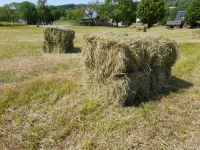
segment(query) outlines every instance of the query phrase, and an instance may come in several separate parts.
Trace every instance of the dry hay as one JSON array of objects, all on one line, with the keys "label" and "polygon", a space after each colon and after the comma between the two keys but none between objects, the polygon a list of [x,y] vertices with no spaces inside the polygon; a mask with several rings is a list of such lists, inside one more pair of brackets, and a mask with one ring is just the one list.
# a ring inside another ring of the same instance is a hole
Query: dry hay
[{"label": "dry hay", "polygon": [[75,37],[75,32],[72,30],[68,29],[64,29],[58,28],[49,27],[44,30],[44,39],[43,48],[44,52],[49,53],[53,52],[60,53],[64,53],[72,49],[73,49],[74,45],[73,46],[73,41]]},{"label": "dry hay", "polygon": [[144,24],[140,23],[134,23],[128,27],[131,28],[136,28],[138,26],[142,26]]},{"label": "dry hay", "polygon": [[194,39],[200,39],[200,29],[195,29],[192,33]]},{"label": "dry hay", "polygon": [[85,35],[86,45],[83,50],[83,54],[88,84],[93,91],[100,97],[112,100],[123,105],[131,105],[139,103],[144,100],[148,99],[150,95],[153,95],[159,92],[166,83],[171,73],[171,68],[175,62],[177,58],[178,53],[177,48],[177,44],[173,41],[166,39],[162,37],[157,38],[153,37],[132,37],[122,34],[116,34],[109,32],[103,33],[92,33],[86,36]]},{"label": "dry hay", "polygon": [[136,26],[136,31],[139,32],[141,31],[146,32],[147,30],[147,25],[140,25]]}]

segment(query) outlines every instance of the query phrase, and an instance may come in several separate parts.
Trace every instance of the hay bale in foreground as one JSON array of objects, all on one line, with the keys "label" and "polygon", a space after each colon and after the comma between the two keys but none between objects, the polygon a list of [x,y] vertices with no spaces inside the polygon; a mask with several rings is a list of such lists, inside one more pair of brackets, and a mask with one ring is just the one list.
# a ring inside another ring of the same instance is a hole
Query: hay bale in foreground
[{"label": "hay bale in foreground", "polygon": [[164,84],[165,85],[171,74],[171,68],[176,61],[178,53],[177,48],[177,44],[173,41],[160,37],[161,38],[147,37],[131,37],[126,35],[120,34],[121,35],[108,32],[103,33],[93,33],[86,36],[85,35],[86,45],[83,50],[83,53],[87,78],[87,81],[89,81],[89,86],[94,90],[95,94],[103,98],[108,98],[111,100],[115,99],[117,103],[124,105],[131,105],[139,103],[144,100],[148,99],[150,95],[156,94],[156,93],[161,91]]},{"label": "hay bale in foreground", "polygon": [[75,32],[72,30],[68,29],[64,29],[58,28],[49,27],[44,30],[44,36],[43,51],[47,53],[55,52],[58,53],[64,53],[72,49],[73,49],[74,45],[73,46],[73,41],[75,37]]}]

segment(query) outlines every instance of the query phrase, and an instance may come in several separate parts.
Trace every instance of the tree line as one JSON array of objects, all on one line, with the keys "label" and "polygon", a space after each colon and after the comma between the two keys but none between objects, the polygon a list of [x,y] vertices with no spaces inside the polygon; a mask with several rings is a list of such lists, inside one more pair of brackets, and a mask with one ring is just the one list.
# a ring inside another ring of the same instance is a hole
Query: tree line
[{"label": "tree line", "polygon": [[112,19],[117,23],[122,21],[125,25],[129,25],[136,21],[136,17],[140,19],[142,23],[148,24],[149,27],[156,23],[165,24],[167,20],[174,20],[176,15],[177,11],[184,10],[186,11],[186,16],[185,21],[192,26],[195,26],[200,20],[200,1],[198,0],[143,0],[139,1],[131,0],[106,0],[102,3],[97,1],[86,5],[77,5],[55,6],[47,6],[47,0],[38,0],[36,5],[30,2],[26,1],[19,3],[13,3],[5,5],[2,7],[0,7],[0,21],[7,21],[16,22],[20,20],[24,20],[28,24],[33,24],[42,23],[47,24],[57,20],[72,20],[79,21],[85,14],[85,10],[89,8],[96,10],[101,20],[106,22]]},{"label": "tree line", "polygon": [[64,15],[64,10],[62,9],[57,9],[57,7],[53,6],[48,6],[47,4],[47,0],[38,0],[37,5],[34,4],[30,2],[26,1],[19,3],[13,3],[7,4],[2,7],[0,7],[0,21],[4,21],[17,22],[20,20],[24,20],[26,23],[27,24],[48,23],[52,22],[59,19],[60,17]]}]

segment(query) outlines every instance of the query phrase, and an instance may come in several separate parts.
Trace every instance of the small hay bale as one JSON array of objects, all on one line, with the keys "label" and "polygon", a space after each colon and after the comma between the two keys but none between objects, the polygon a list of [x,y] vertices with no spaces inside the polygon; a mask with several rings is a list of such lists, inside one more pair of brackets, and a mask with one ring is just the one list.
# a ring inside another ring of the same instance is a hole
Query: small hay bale
[{"label": "small hay bale", "polygon": [[176,61],[178,54],[177,48],[177,44],[173,41],[166,39],[162,37],[157,38],[151,37],[133,37],[122,34],[117,34],[109,32],[102,33],[92,33],[86,36],[85,35],[86,45],[83,50],[83,54],[85,66],[86,76],[87,76],[86,80],[88,81],[90,88],[94,90],[95,94],[99,97],[108,99],[113,100],[117,103],[123,105],[132,105],[140,103],[140,102],[149,98],[149,96],[155,94],[161,90],[164,85],[165,85],[171,74],[171,68]]},{"label": "small hay bale", "polygon": [[74,45],[73,46],[73,41],[75,37],[75,32],[72,30],[68,29],[64,29],[58,28],[49,27],[44,30],[44,36],[43,51],[47,53],[55,52],[58,53],[64,53],[72,49],[73,49]]},{"label": "small hay bale", "polygon": [[136,30],[137,32],[144,31],[142,32],[147,32],[147,25],[143,24],[145,25],[140,25],[136,26]]}]

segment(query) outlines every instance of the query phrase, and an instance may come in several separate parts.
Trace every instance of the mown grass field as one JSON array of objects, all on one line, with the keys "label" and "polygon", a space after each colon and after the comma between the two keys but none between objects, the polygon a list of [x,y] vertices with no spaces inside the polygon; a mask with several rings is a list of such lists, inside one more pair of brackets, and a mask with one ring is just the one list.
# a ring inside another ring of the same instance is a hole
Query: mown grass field
[{"label": "mown grass field", "polygon": [[192,35],[193,30],[185,29],[180,29],[170,30],[162,28],[153,28],[147,31],[147,33],[135,32],[135,29],[125,28],[85,27],[71,27],[76,31],[75,46],[81,49],[84,45],[83,35],[93,31],[103,31],[108,30],[116,32],[125,32],[134,35],[158,35],[168,37],[177,41],[179,45],[180,51],[179,59],[173,69],[173,77],[167,90],[164,94],[158,95],[148,102],[142,104],[138,107],[125,107],[127,108],[113,106],[110,102],[94,99],[89,93],[90,89],[85,88],[83,63],[81,53],[53,54],[44,54],[42,50],[43,34],[43,28],[37,28],[34,26],[20,26],[18,27],[0,27],[0,149],[11,149],[15,150],[22,149],[106,149],[195,149],[200,149],[200,39],[194,39]]}]

